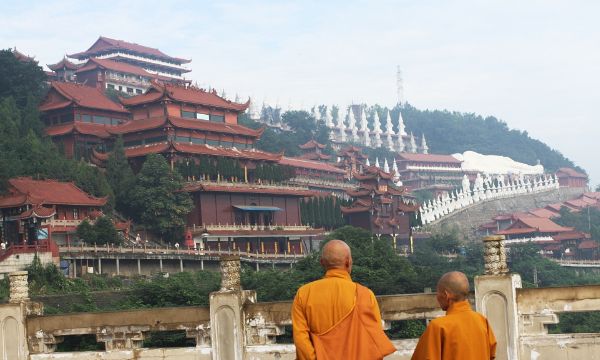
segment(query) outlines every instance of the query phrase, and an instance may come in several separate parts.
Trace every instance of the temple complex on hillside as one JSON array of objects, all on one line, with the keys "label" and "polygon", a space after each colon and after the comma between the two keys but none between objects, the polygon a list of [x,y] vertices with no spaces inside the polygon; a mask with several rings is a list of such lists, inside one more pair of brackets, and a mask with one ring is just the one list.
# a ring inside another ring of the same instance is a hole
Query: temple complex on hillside
[{"label": "temple complex on hillside", "polygon": [[143,69],[150,73],[173,79],[183,80],[183,74],[191,71],[183,65],[190,63],[192,60],[173,57],[168,55],[157,49],[125,41],[112,39],[107,37],[100,36],[88,50],[68,55],[68,57],[82,61],[86,61],[93,58],[100,59],[108,59],[119,62],[130,64]]},{"label": "temple complex on hillside", "polygon": [[386,172],[374,166],[363,167],[363,172],[354,175],[359,182],[358,187],[353,190],[348,190],[347,194],[353,199],[353,203],[347,207],[342,207],[341,210],[350,225],[363,228],[378,236],[385,235],[392,236],[395,248],[397,238],[409,240],[411,232],[411,216],[413,219],[420,206],[413,197],[409,195],[406,188],[396,186],[393,181],[394,177],[393,172]]},{"label": "temple complex on hillside", "polygon": [[2,230],[1,234],[2,242],[17,245],[36,245],[39,241],[51,239],[57,244],[68,244],[75,234],[77,226],[85,219],[93,221],[102,215],[101,209],[107,203],[107,198],[96,198],[86,193],[70,182],[61,182],[54,180],[37,180],[23,177],[8,180],[8,192],[0,197],[0,213],[2,217]]},{"label": "temple complex on hillside", "polygon": [[194,209],[188,216],[187,225],[193,237],[195,246],[201,249],[240,251],[257,253],[302,254],[312,249],[314,240],[322,236],[324,230],[302,225],[300,213],[300,198],[315,196],[315,192],[298,187],[237,183],[202,182],[190,182],[185,189],[193,196]]}]

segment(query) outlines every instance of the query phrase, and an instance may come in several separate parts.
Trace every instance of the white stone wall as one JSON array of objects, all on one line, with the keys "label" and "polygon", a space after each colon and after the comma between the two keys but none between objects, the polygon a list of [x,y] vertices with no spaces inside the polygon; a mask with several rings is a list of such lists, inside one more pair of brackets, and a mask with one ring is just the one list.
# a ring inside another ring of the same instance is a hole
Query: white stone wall
[{"label": "white stone wall", "polygon": [[[33,253],[27,253],[25,254],[14,254],[10,256],[1,262],[0,263],[0,277],[4,277],[4,275],[13,272],[24,270],[27,266],[31,264],[34,258],[35,254]],[[52,253],[50,252],[44,252],[42,253],[38,253],[38,257],[43,265],[53,262]]]}]

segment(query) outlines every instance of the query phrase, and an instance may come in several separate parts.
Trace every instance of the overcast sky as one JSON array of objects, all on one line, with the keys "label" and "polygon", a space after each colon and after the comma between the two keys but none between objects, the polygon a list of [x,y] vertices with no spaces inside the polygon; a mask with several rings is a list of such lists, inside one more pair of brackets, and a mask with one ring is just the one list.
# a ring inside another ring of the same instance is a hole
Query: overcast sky
[{"label": "overcast sky", "polygon": [[309,107],[315,104],[348,104],[355,102],[393,106],[396,102],[396,65],[402,67],[405,99],[420,109],[447,109],[495,116],[556,148],[591,173],[592,184],[600,183],[600,163],[597,159],[600,126],[597,117],[600,100],[600,1],[507,0],[497,1],[297,1],[118,1],[20,1],[14,4],[0,3],[0,48],[14,47],[37,58],[41,64],[55,63],[65,54],[86,50],[101,35],[155,47],[170,55],[192,59],[190,78],[202,85],[223,88],[231,98],[237,93],[274,104]]}]

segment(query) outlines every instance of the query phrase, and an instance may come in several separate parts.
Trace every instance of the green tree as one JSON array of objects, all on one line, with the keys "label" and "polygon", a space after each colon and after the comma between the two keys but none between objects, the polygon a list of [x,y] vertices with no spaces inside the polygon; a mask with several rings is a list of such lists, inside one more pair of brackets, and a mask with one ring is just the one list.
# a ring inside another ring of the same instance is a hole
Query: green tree
[{"label": "green tree", "polygon": [[135,177],[126,157],[124,147],[123,140],[120,135],[115,142],[114,148],[107,161],[106,172],[106,177],[107,181],[110,186],[115,197],[115,207],[120,211],[126,214],[130,214],[131,213],[129,193],[135,182]]},{"label": "green tree", "polygon": [[169,241],[181,241],[182,234],[186,215],[192,210],[193,204],[188,193],[183,191],[183,180],[179,174],[170,170],[168,163],[162,155],[152,154],[147,157],[141,170],[137,176],[136,183],[130,192],[132,206],[136,215],[136,219],[153,231]]},{"label": "green tree", "polygon": [[93,226],[93,230],[95,234],[97,244],[119,244],[122,242],[120,236],[119,238],[114,225],[112,221],[106,216],[101,216],[103,217],[98,218]]},{"label": "green tree", "polygon": [[88,244],[91,244],[96,243],[96,233],[94,227],[90,224],[88,220],[83,220],[78,226],[76,232],[76,234],[80,241],[82,241]]},{"label": "green tree", "polygon": [[5,50],[0,50],[0,98],[13,97],[20,108],[25,107],[30,96],[39,102],[43,95],[46,88],[46,76],[42,68],[35,62],[22,62],[17,59],[9,48]]}]

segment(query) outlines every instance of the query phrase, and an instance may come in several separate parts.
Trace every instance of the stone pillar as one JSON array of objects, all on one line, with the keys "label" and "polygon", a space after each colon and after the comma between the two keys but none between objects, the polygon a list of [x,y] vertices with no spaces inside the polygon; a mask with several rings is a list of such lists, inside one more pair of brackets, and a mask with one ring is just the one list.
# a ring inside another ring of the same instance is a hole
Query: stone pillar
[{"label": "stone pillar", "polygon": [[504,246],[504,235],[484,237],[485,255],[485,275],[475,277],[475,292],[476,310],[488,318],[498,342],[496,360],[519,360],[519,318],[517,310],[517,289],[521,287],[521,277],[517,274],[509,274],[506,259],[506,254]]},{"label": "stone pillar", "polygon": [[221,280],[221,287],[219,291],[210,294],[210,310],[211,330],[212,360],[228,359],[226,360],[242,360],[244,356],[245,339],[243,305],[248,301],[255,302],[256,298],[255,293],[251,291],[243,291],[240,282],[240,260],[238,256],[224,256],[220,258]]},{"label": "stone pillar", "polygon": [[27,271],[17,271],[9,274],[9,285],[10,291],[8,304],[0,304],[0,360],[23,360],[28,359],[29,355],[27,344],[25,325],[27,315],[41,315],[43,312],[43,307],[41,303],[34,303],[29,301]]},{"label": "stone pillar", "polygon": [[19,303],[24,302],[29,300],[28,287],[28,271],[18,271],[9,274],[9,284],[10,288],[9,303]]}]

